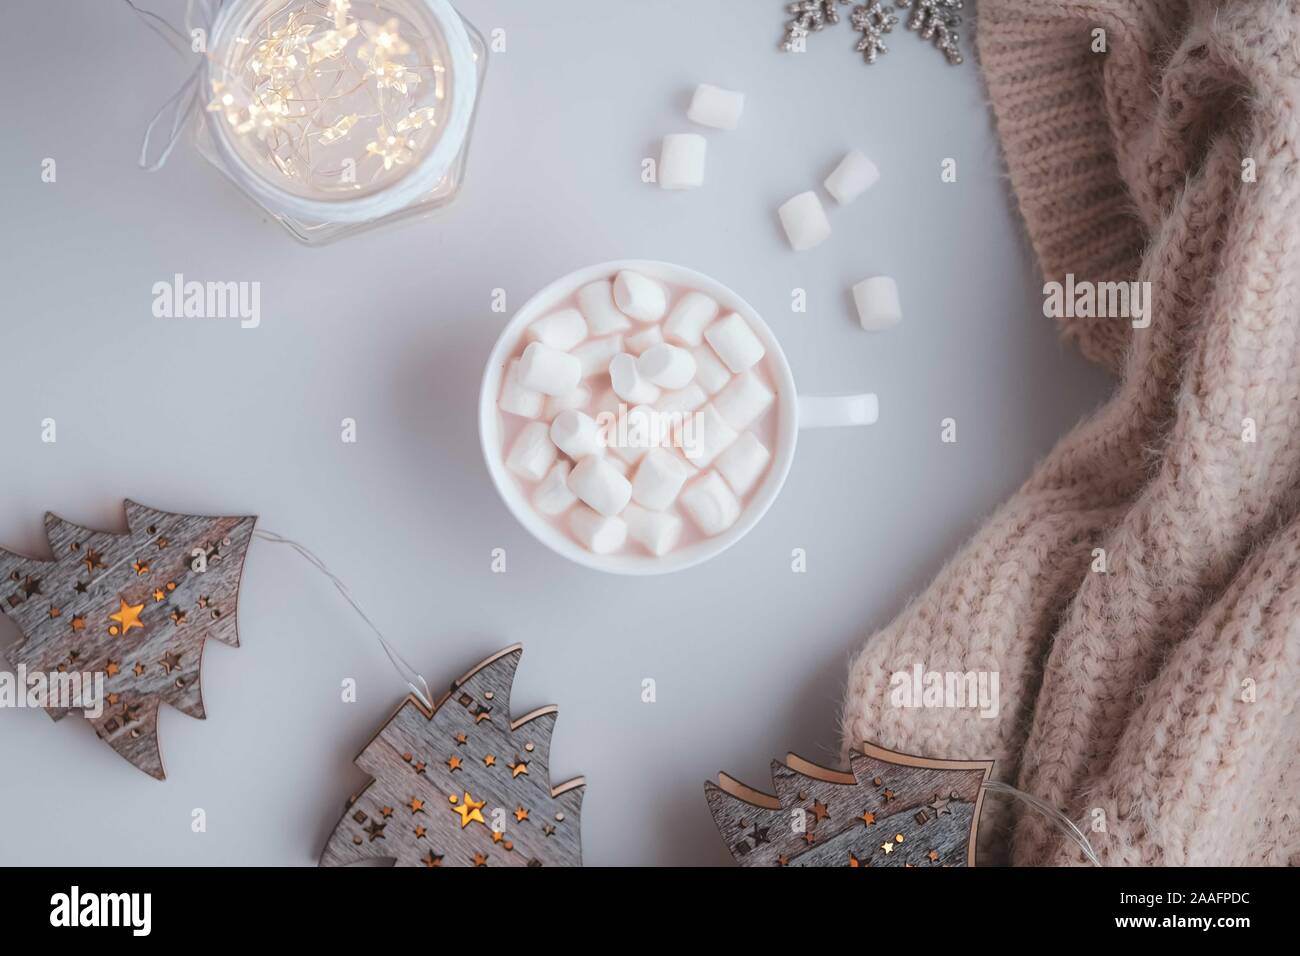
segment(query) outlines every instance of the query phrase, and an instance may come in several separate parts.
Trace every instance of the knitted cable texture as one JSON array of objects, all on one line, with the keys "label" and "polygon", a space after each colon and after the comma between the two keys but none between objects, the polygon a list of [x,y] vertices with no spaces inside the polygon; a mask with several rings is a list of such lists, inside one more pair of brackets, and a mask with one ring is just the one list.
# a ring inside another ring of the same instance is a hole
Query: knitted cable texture
[{"label": "knitted cable texture", "polygon": [[[1060,319],[1063,335],[1121,376],[1112,399],[1059,443],[1017,492],[888,627],[871,637],[851,665],[842,722],[844,749],[868,739],[904,751],[948,758],[996,758],[998,777],[1053,803],[1081,824],[1105,864],[1300,864],[1300,280],[1300,0],[981,0],[976,41],[1015,195],[1046,280],[1150,282],[1151,325],[1138,329],[1125,317]],[[919,663],[928,671],[997,671],[1002,707],[993,720],[963,709],[904,709],[890,704],[890,677]],[[987,862],[1074,864],[1083,857],[1041,818],[999,800],[986,800],[981,840]],[[1102,29],[1106,52],[1093,50]]]}]

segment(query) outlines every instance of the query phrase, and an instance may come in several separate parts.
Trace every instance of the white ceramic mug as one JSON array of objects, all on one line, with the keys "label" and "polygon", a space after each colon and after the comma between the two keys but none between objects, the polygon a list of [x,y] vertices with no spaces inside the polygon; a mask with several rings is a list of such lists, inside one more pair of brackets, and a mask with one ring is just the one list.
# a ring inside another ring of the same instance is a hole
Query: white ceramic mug
[{"label": "white ceramic mug", "polygon": [[[516,519],[542,543],[568,559],[597,570],[625,574],[659,574],[691,567],[718,555],[739,541],[765,514],[784,485],[793,460],[798,432],[804,428],[874,424],[878,413],[877,397],[871,393],[837,396],[798,396],[786,355],[769,327],[749,303],[715,279],[682,266],[657,261],[621,260],[584,268],[556,280],[529,299],[516,313],[500,335],[488,359],[480,395],[480,437],[488,470],[499,494]],[[723,313],[734,311],[744,318],[764,344],[776,395],[776,441],[768,471],[732,527],[719,535],[680,547],[659,558],[646,554],[599,555],[588,551],[534,509],[505,465],[502,443],[502,414],[497,404],[506,365],[516,351],[528,326],[567,300],[582,286],[624,270],[636,271],[676,286],[704,292],[718,301]]]}]

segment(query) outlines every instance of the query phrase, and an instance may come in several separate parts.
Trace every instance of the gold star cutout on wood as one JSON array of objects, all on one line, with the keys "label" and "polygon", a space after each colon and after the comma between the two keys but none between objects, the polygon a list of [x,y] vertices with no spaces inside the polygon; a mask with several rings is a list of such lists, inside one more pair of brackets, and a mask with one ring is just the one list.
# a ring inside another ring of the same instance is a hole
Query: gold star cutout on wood
[{"label": "gold star cutout on wood", "polygon": [[461,769],[461,758],[454,755],[448,758],[447,763],[449,771],[453,772]]},{"label": "gold star cutout on wood", "polygon": [[485,805],[485,801],[474,801],[469,792],[465,790],[463,800],[452,809],[460,815],[462,829],[472,822],[486,823],[481,810]]},{"label": "gold star cutout on wood", "polygon": [[143,629],[144,625],[139,618],[144,606],[143,604],[131,605],[124,599],[119,597],[120,607],[117,612],[109,615],[110,620],[118,622],[119,628],[111,633],[124,634],[134,628]]},{"label": "gold star cutout on wood", "polygon": [[876,820],[875,814],[868,811],[869,812],[864,812],[860,818],[865,826],[871,826],[875,824]]},{"label": "gold star cutout on wood", "polygon": [[413,797],[407,806],[411,809],[412,814],[423,812],[424,806],[424,801],[418,799]]},{"label": "gold star cutout on wood", "polygon": [[490,767],[494,765],[496,760],[495,756],[491,754],[486,754],[483,759],[484,766]]},{"label": "gold star cutout on wood", "polygon": [[507,765],[511,772],[512,778],[528,773],[528,766],[526,761],[519,760],[516,756],[516,762]]}]

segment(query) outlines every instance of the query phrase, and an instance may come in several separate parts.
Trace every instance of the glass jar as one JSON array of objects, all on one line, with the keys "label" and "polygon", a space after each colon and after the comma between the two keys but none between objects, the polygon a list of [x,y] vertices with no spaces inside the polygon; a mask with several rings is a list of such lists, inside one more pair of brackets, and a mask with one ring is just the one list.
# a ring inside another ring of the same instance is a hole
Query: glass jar
[{"label": "glass jar", "polygon": [[486,48],[478,32],[443,0],[234,0],[222,6],[212,26],[195,127],[196,146],[208,160],[299,240],[311,244],[327,242],[387,222],[428,212],[453,200],[462,185],[471,130],[486,63]]}]

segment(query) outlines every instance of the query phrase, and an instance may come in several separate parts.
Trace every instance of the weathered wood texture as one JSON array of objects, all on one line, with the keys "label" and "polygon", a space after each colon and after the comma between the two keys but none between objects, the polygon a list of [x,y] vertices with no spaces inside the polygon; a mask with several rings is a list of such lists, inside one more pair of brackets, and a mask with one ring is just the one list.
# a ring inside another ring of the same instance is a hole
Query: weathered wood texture
[{"label": "weathered wood texture", "polygon": [[718,784],[705,783],[706,800],[720,832],[734,858],[743,865],[838,866],[973,866],[982,787],[992,770],[992,761],[940,761],[900,754],[868,744],[850,756],[851,773],[827,769],[791,754],[784,763],[772,761],[772,777],[776,795],[766,794],[720,773]]},{"label": "weathered wood texture", "polygon": [[[94,531],[46,514],[45,525],[54,560],[29,559],[0,548],[0,609],[18,626],[23,638],[7,655],[12,665],[31,672],[103,674],[106,698],[102,715],[96,718],[81,710],[101,738],[140,769],[161,780],[165,775],[157,733],[158,708],[164,702],[191,716],[205,718],[200,676],[203,645],[208,637],[237,647],[237,598],[244,560],[256,519],[252,517],[205,517],[167,513],[126,501],[128,534]],[[71,710],[50,706],[47,710],[56,721]]]},{"label": "weathered wood texture", "polygon": [[357,758],[356,764],[374,779],[352,799],[323,850],[321,866],[345,865],[375,858],[407,866],[498,866],[581,865],[580,813],[585,781],[579,777],[551,789],[547,759],[558,708],[545,706],[511,722],[510,692],[523,647],[515,644],[482,662],[453,684],[430,712],[413,696],[406,698],[392,718]]}]

